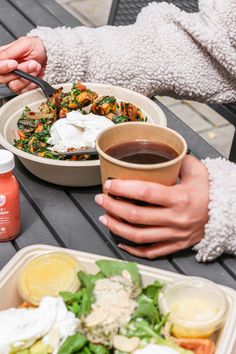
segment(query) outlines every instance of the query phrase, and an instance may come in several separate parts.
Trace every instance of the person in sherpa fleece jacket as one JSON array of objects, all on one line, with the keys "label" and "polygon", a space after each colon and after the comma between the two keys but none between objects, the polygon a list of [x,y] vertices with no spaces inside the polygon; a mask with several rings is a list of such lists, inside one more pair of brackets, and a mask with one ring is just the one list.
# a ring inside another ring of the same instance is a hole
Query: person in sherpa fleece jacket
[{"label": "person in sherpa fleece jacket", "polygon": [[[129,88],[149,96],[164,95],[207,102],[230,102],[236,100],[236,0],[199,0],[200,13],[191,14],[181,11],[176,6],[165,3],[152,3],[141,11],[135,24],[127,26],[106,26],[99,28],[52,28],[40,27],[9,45],[0,48],[0,83],[6,83],[17,94],[31,89],[35,86],[8,73],[17,67],[41,77],[53,84],[76,81],[109,83]],[[157,205],[148,208],[113,199],[103,194],[96,196],[96,202],[110,213],[99,220],[115,233],[136,243],[136,247],[119,244],[122,249],[140,257],[155,258],[193,245],[197,253],[196,257],[198,261],[212,261],[223,253],[236,254],[236,165],[222,158],[199,161],[188,155],[184,161],[180,176],[180,184],[172,187],[168,187],[153,183],[145,183],[137,181],[123,181],[119,180],[107,181],[106,186],[110,193],[152,203]],[[122,219],[130,222],[125,224]]]}]

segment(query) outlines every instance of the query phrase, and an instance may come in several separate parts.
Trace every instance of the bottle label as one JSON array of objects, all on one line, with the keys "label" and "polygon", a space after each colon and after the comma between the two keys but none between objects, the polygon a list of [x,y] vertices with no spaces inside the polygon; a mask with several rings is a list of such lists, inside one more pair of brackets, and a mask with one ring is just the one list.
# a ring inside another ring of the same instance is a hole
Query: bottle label
[{"label": "bottle label", "polygon": [[5,236],[6,237],[7,235],[8,227],[10,223],[9,209],[8,211],[6,207],[5,209],[4,207],[6,203],[6,196],[1,194],[0,195],[0,238]]},{"label": "bottle label", "polygon": [[0,207],[3,207],[6,203],[6,196],[1,194],[0,195]]}]

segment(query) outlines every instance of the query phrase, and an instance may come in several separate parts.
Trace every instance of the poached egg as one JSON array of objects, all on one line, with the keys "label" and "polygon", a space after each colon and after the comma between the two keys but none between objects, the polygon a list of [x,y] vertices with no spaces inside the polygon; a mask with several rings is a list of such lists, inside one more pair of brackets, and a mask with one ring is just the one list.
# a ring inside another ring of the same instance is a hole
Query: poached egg
[{"label": "poached egg", "polygon": [[42,338],[45,343],[51,346],[54,351],[58,350],[61,343],[69,336],[75,334],[79,322],[73,313],[68,311],[61,297],[43,297],[38,308],[26,309],[11,308],[7,310],[0,311],[0,354],[9,354],[10,350],[13,348],[21,349],[28,348],[37,340]]},{"label": "poached egg", "polygon": [[66,118],[62,118],[58,120],[52,125],[50,133],[50,137],[47,142],[47,143],[52,145],[51,150],[61,153],[66,152],[68,148],[73,148],[78,149],[82,147],[87,147],[94,148],[96,139],[98,134],[103,130],[115,124],[106,117],[97,115],[91,113],[87,114],[83,114],[78,111],[73,111],[68,113]]}]

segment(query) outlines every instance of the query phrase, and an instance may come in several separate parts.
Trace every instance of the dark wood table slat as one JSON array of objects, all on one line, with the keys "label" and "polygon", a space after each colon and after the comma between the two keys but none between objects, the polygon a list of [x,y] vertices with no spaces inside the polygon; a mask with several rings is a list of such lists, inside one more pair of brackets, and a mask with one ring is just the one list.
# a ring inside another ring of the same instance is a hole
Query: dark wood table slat
[{"label": "dark wood table slat", "polygon": [[44,26],[53,27],[63,26],[63,22],[61,21],[56,17],[55,17],[53,13],[49,11],[42,5],[40,1],[37,1],[37,7],[35,4],[35,0],[34,1],[30,0],[9,0],[23,15],[25,18],[30,19],[30,23],[31,21],[34,26]]},{"label": "dark wood table slat", "polygon": [[1,24],[0,25],[0,46],[1,46],[5,45],[9,43],[15,39],[7,29]]},{"label": "dark wood table slat", "polygon": [[9,262],[12,257],[16,254],[16,250],[12,243],[10,242],[3,242],[1,243],[0,244],[0,269],[4,267],[7,262]]},{"label": "dark wood table slat", "polygon": [[114,254],[111,250],[97,234],[94,229],[86,218],[67,195],[64,190],[60,187],[52,184],[46,183],[26,171],[19,161],[17,161],[17,168],[15,173],[19,181],[24,189],[24,193],[31,199],[31,203],[37,208],[37,212],[53,233],[58,242],[63,246],[83,251],[93,252],[98,251],[99,254],[103,254],[109,256],[114,256]]},{"label": "dark wood table slat", "polygon": [[10,91],[6,85],[0,84],[0,108],[1,106],[7,98],[12,96],[12,92]]},{"label": "dark wood table slat", "polygon": [[0,21],[4,26],[10,32],[13,37],[17,38],[27,33],[34,27],[33,24],[24,17],[9,1],[5,0],[1,0],[0,5],[1,6],[0,11]]},{"label": "dark wood table slat", "polygon": [[[61,22],[64,26],[71,27],[76,27],[82,25],[82,23],[80,23],[78,19],[77,19],[71,14],[63,8],[58,3],[53,0],[37,0],[37,2],[39,2]],[[48,24],[49,26],[51,25],[49,24]]]},{"label": "dark wood table slat", "polygon": [[[215,282],[219,282],[219,279],[223,279],[223,285],[231,287],[236,289],[236,281],[222,265],[217,261],[210,263],[200,263],[196,261],[195,256],[191,250],[184,250],[178,254],[171,256],[173,263],[179,270],[183,272],[187,275],[197,276],[206,278]],[[236,262],[234,262],[234,263],[236,267]]]},{"label": "dark wood table slat", "polygon": [[52,245],[57,246],[61,246],[56,240],[51,232],[27,199],[23,193],[21,193],[21,223],[22,227],[21,232],[19,236],[15,241],[15,245],[20,249],[24,247],[28,246],[32,244],[39,244],[39,243]]},{"label": "dark wood table slat", "polygon": [[235,256],[231,255],[223,255],[221,258],[220,262],[224,267],[231,275],[233,277],[234,277],[236,283],[236,261]]},{"label": "dark wood table slat", "polygon": [[220,156],[220,153],[216,150],[210,145],[200,136],[195,132],[186,124],[182,121],[180,119],[158,100],[154,99],[154,100],[166,114],[167,118],[167,123],[168,127],[180,133],[186,140],[189,148],[190,148],[194,155],[201,159],[203,159],[207,157],[215,158]]}]

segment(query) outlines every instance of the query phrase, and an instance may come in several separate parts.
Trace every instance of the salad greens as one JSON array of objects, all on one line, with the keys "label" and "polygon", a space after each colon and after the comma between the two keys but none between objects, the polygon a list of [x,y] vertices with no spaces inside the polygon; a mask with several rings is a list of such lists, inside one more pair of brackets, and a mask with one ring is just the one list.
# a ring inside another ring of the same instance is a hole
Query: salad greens
[{"label": "salad greens", "polygon": [[128,117],[127,116],[123,116],[122,115],[118,116],[114,116],[112,117],[112,121],[116,124],[124,123],[129,121]]},{"label": "salad greens", "polygon": [[158,301],[159,293],[163,286],[163,284],[158,281],[156,281],[151,285],[147,287],[142,289],[142,293],[138,296],[137,300],[138,306],[134,313],[133,314],[132,319],[141,318],[147,319],[152,325],[156,325],[161,323],[163,327],[167,319],[165,316],[161,316],[159,312],[158,305]]},{"label": "salad greens", "polygon": [[91,343],[88,343],[88,341],[86,337],[79,333],[76,333],[76,334],[67,338],[67,339],[60,348],[58,352],[58,354],[71,354],[75,353],[80,354],[109,354],[109,351],[105,346]]},{"label": "salad greens", "polygon": [[[112,342],[108,343],[94,342],[88,339],[88,334],[90,334],[91,328],[89,328],[85,331],[84,323],[86,323],[86,317],[91,316],[96,300],[94,294],[95,288],[100,281],[108,279],[114,280],[116,285],[120,284],[124,285],[124,289],[128,291],[127,282],[130,282],[135,288],[135,292],[130,292],[135,298],[136,306],[131,315],[128,322],[118,328],[118,332],[114,332],[114,336],[119,335],[129,338],[138,337],[140,344],[140,348],[144,347],[151,343],[170,347],[174,349],[180,354],[189,354],[193,353],[180,347],[170,338],[165,338],[163,334],[163,329],[168,319],[168,315],[163,316],[160,312],[158,306],[158,299],[160,291],[164,285],[158,281],[142,289],[142,287],[137,265],[136,263],[106,260],[100,260],[96,262],[99,269],[98,273],[94,275],[80,271],[78,274],[81,284],[79,291],[73,294],[69,292],[61,292],[60,294],[69,310],[79,317],[84,326],[79,327],[79,332],[72,336],[68,337],[59,349],[58,354],[107,354],[111,353],[118,354],[126,354],[127,352],[121,351],[114,347]],[[101,327],[97,326],[97,332],[101,331]]]},{"label": "salad greens", "polygon": [[89,313],[91,309],[91,305],[94,300],[93,293],[94,286],[96,281],[104,278],[104,275],[100,272],[95,275],[85,273],[85,272],[80,271],[78,274],[81,284],[82,285],[80,290],[74,294],[69,292],[60,292],[60,295],[63,299],[66,305],[68,310],[72,312],[78,317],[80,317]]},{"label": "salad greens", "polygon": [[58,352],[58,354],[71,354],[79,352],[87,343],[88,341],[86,337],[79,333],[77,333],[73,335],[68,337],[66,341],[63,343]]},{"label": "salad greens", "polygon": [[127,271],[131,276],[132,280],[137,287],[138,288],[142,287],[141,286],[140,276],[139,276],[137,264],[133,262],[128,262],[113,261],[107,260],[100,260],[96,262],[96,263],[104,277],[110,277],[118,275],[122,275],[122,271]]}]

